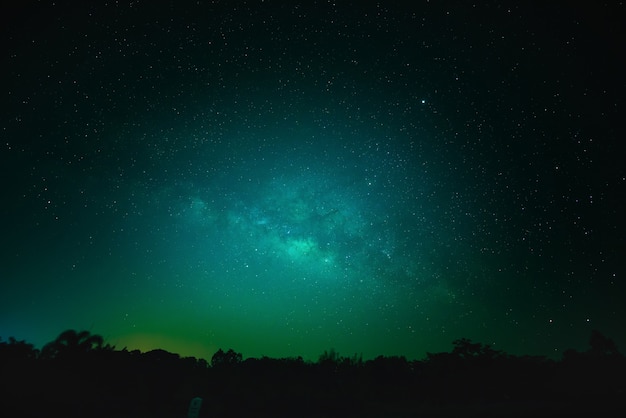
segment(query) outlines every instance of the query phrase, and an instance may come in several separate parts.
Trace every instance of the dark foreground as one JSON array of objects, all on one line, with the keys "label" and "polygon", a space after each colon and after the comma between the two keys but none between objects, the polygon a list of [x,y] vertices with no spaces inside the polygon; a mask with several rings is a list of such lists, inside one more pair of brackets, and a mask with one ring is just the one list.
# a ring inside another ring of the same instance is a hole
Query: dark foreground
[{"label": "dark foreground", "polygon": [[186,358],[161,350],[143,353],[104,346],[101,337],[68,330],[39,352],[23,341],[0,342],[1,392],[2,415],[9,417],[39,417],[52,416],[75,417],[187,417],[190,400],[198,395],[204,400],[198,417],[489,417],[626,416],[626,361],[609,339],[598,333],[592,335],[590,349],[585,352],[567,351],[560,362],[541,357],[511,356],[465,339],[455,341],[452,353],[429,354],[423,361],[409,361],[402,357],[379,357],[370,361],[340,356],[332,351],[324,353],[316,363],[306,362],[300,358],[278,359],[267,358],[242,360],[242,356],[234,351],[218,351],[209,363],[203,359]]}]

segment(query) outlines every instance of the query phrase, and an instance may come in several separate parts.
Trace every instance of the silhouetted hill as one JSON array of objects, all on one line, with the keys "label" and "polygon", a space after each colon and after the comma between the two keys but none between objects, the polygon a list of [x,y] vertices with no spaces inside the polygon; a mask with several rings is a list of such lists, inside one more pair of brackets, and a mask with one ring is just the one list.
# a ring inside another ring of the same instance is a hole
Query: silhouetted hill
[{"label": "silhouetted hill", "polygon": [[456,340],[450,353],[430,353],[422,361],[410,361],[403,357],[380,357],[365,361],[357,357],[344,357],[332,350],[323,353],[317,362],[307,362],[300,358],[244,358],[232,349],[216,352],[211,361],[186,357],[160,350],[146,352],[119,350],[105,344],[101,336],[68,330],[38,351],[29,343],[12,338],[0,342],[1,396],[4,416],[19,417],[63,416],[70,417],[185,417],[190,400],[197,396],[204,399],[199,417],[321,417],[498,416],[576,416],[616,414],[626,411],[624,406],[626,361],[610,339],[594,331],[590,339],[590,348],[587,352],[566,351],[560,361],[534,356],[513,356],[467,339]]}]

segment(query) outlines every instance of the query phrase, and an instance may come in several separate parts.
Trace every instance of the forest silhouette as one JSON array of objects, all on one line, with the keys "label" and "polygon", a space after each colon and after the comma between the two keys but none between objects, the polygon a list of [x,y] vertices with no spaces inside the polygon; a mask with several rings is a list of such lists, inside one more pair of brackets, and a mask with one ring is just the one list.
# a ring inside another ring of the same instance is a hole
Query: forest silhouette
[{"label": "forest silhouette", "polygon": [[217,351],[210,360],[184,357],[159,349],[143,353],[136,350],[118,349],[106,343],[101,336],[85,331],[66,330],[39,350],[29,343],[10,337],[8,341],[0,340],[1,400],[4,417],[186,417],[190,400],[198,396],[203,399],[199,417],[463,417],[588,416],[625,416],[624,398],[626,394],[626,360],[612,340],[597,331],[592,331],[587,351],[566,350],[559,361],[540,356],[513,356],[465,338],[453,341],[451,352],[428,353],[425,359],[411,361],[401,356],[381,356],[365,361],[358,356],[343,356],[331,349],[321,354],[317,362],[308,362],[300,358],[246,358],[232,349]]}]

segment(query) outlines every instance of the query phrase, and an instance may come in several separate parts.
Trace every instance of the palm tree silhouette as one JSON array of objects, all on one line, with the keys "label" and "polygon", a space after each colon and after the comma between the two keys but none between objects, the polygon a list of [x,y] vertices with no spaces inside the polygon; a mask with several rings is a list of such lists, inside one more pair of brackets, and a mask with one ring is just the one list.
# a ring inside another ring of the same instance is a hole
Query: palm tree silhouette
[{"label": "palm tree silhouette", "polygon": [[53,358],[78,357],[95,350],[102,349],[104,342],[103,337],[99,335],[93,334],[85,330],[78,332],[74,330],[66,330],[59,335],[55,340],[47,344],[42,348],[41,357],[51,359]]}]

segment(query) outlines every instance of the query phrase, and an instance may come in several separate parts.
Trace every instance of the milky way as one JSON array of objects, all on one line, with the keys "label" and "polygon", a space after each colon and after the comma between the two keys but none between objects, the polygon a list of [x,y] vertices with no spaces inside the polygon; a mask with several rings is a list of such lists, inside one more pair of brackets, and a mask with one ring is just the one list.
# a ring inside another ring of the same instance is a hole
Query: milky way
[{"label": "milky way", "polygon": [[58,5],[15,6],[5,14],[3,50],[0,175],[2,179],[1,231],[0,336],[23,338],[41,345],[68,328],[90,330],[120,348],[161,349],[208,358],[219,348],[232,348],[246,356],[301,356],[312,360],[331,347],[343,355],[400,355],[420,359],[428,352],[448,350],[453,339],[465,337],[514,353],[558,356],[567,348],[583,349],[593,328],[624,344],[624,209],[626,178],[622,150],[624,92],[622,54],[623,6],[546,7],[420,2],[398,5],[309,2],[176,2],[163,9],[145,3],[84,5],[70,10]]}]

